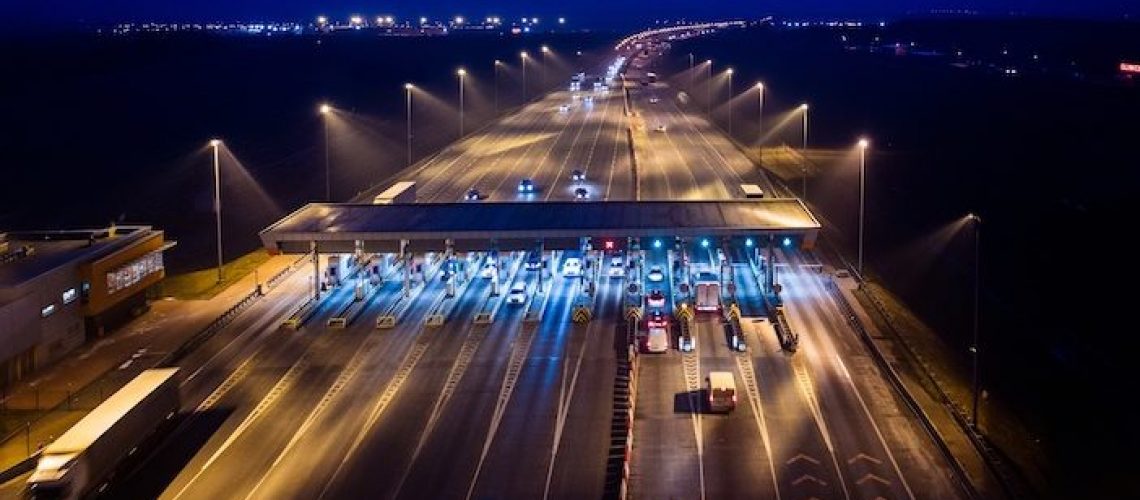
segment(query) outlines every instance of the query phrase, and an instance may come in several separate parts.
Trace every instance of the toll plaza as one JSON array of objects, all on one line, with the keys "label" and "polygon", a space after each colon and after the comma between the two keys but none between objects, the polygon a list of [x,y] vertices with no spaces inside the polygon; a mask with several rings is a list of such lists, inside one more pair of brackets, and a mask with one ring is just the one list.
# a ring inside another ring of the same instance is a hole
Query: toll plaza
[{"label": "toll plaza", "polygon": [[[365,277],[400,274],[405,295],[409,294],[418,275],[421,280],[428,269],[441,269],[450,295],[481,265],[490,269],[492,295],[499,295],[500,252],[524,252],[542,271],[537,289],[542,289],[542,276],[548,276],[562,252],[572,252],[583,260],[582,289],[586,296],[592,296],[597,279],[617,273],[628,282],[628,308],[640,308],[643,298],[646,250],[668,248],[671,256],[670,276],[676,276],[671,302],[683,317],[690,308],[705,309],[734,289],[731,272],[718,272],[716,265],[725,266],[724,253],[744,248],[765,291],[773,291],[773,245],[794,245],[810,250],[816,241],[821,224],[798,199],[749,199],[745,200],[556,202],[539,203],[515,202],[379,204],[308,204],[260,232],[263,245],[272,253],[307,254],[313,255],[314,299],[319,299],[321,288],[320,255],[350,255],[344,260],[371,271],[344,270],[335,272],[356,277],[366,287]],[[709,253],[701,268],[689,269],[693,252]],[[590,312],[585,300],[572,317],[588,321]],[[719,280],[717,288],[702,285],[709,280]]]}]

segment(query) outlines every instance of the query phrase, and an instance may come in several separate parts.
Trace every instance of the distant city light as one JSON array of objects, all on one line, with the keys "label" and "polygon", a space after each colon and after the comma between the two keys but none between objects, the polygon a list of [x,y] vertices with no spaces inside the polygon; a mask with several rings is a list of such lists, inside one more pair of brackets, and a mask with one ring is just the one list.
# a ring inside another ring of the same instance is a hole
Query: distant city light
[{"label": "distant city light", "polygon": [[392,24],[394,23],[394,19],[393,16],[386,16],[384,19],[384,21],[388,24]]},{"label": "distant city light", "polygon": [[531,18],[531,23],[534,24],[538,24],[539,22],[539,18],[535,17]]},{"label": "distant city light", "polygon": [[429,18],[421,16],[419,19],[420,24],[427,24]]},{"label": "distant city light", "polygon": [[316,20],[318,24],[322,25],[326,24],[328,20],[327,17],[322,15],[317,17]]},{"label": "distant city light", "polygon": [[350,17],[350,23],[354,25],[359,25],[363,23],[363,19],[360,15],[355,15]]},{"label": "distant city light", "polygon": [[460,25],[464,23],[465,21],[465,19],[461,16],[456,16],[454,20],[455,24]]},{"label": "distant city light", "polygon": [[559,17],[558,19],[558,23],[561,24],[565,24],[566,21],[564,17]]}]

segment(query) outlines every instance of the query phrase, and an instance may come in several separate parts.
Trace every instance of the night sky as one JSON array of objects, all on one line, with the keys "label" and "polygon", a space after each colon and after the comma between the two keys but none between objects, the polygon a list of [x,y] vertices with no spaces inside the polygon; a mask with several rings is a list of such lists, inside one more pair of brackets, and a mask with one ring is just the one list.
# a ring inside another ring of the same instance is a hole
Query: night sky
[{"label": "night sky", "polygon": [[873,16],[892,17],[938,9],[971,9],[990,14],[1021,13],[1033,15],[1090,17],[1119,17],[1140,11],[1136,0],[770,0],[717,0],[710,2],[687,0],[577,0],[570,2],[531,0],[393,0],[379,1],[338,0],[0,0],[0,25],[103,23],[124,20],[200,21],[217,20],[308,20],[321,13],[340,19],[356,12],[365,15],[391,14],[401,18],[417,18],[422,15],[437,18],[463,15],[473,19],[496,14],[512,20],[524,15],[551,20],[564,15],[574,27],[627,28],[655,19],[683,17],[708,18],[741,17],[752,18],[767,14],[787,16]]}]

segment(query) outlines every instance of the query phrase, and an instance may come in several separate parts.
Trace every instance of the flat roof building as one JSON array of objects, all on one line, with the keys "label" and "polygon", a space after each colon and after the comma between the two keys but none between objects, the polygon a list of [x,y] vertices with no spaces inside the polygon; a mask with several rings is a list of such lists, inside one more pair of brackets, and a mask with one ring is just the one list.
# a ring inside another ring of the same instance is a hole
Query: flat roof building
[{"label": "flat roof building", "polygon": [[25,231],[0,233],[0,386],[4,387],[27,376],[38,368],[52,363],[89,340],[103,336],[111,329],[145,310],[145,291],[164,277],[163,252],[175,243],[164,241],[164,233],[149,226],[132,225],[79,230]]}]

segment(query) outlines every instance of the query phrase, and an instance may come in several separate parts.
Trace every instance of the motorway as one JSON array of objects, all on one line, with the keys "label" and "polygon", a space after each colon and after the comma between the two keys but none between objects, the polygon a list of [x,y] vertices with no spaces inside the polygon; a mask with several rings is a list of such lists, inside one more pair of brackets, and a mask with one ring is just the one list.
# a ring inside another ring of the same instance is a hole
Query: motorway
[{"label": "motorway", "polygon": [[[404,294],[397,268],[379,286],[369,287],[361,313],[343,329],[326,322],[354,300],[352,285],[329,289],[297,330],[280,325],[311,294],[313,267],[305,265],[182,363],[185,418],[158,448],[111,486],[110,498],[598,498],[615,493],[606,484],[616,371],[626,351],[623,306],[626,279],[602,278],[593,297],[585,296],[582,278],[562,276],[558,262],[569,254],[548,255],[552,272],[525,269],[521,254],[501,254],[500,294],[492,295],[492,281],[476,273],[485,255],[472,256],[469,275],[448,298],[435,261],[418,254],[425,271]],[[803,343],[795,356],[779,350],[746,249],[726,249],[742,312],[747,352],[730,350],[720,316],[699,314],[692,325],[697,347],[693,353],[670,352],[640,356],[630,484],[632,496],[646,498],[955,498],[961,495],[940,455],[880,374],[834,302],[812,255],[789,249],[777,251],[786,312]],[[574,199],[574,188],[585,185],[592,200],[738,198],[739,183],[756,183],[772,194],[780,191],[704,118],[685,108],[666,85],[630,87],[628,107],[621,90],[595,93],[592,105],[564,90],[552,92],[402,173],[396,180],[416,180],[419,202],[461,202],[469,188],[479,189],[485,200],[533,202]],[[734,372],[740,400],[735,411],[722,415],[703,412],[703,379],[711,369]],[[681,279],[673,273],[674,250],[646,250],[647,264],[663,267],[666,309],[671,312]],[[592,304],[594,318],[584,325],[569,321],[576,300]],[[715,265],[716,257],[706,248],[690,245],[691,262]],[[388,310],[402,311],[393,329],[376,328],[376,320]],[[505,303],[514,283],[526,284],[525,304]],[[533,178],[538,191],[522,195],[515,188],[522,178]],[[587,173],[583,184],[570,181],[574,168]],[[441,327],[426,324],[436,312],[445,315]],[[631,160],[630,136],[639,144],[637,161]],[[490,323],[476,323],[475,317],[494,312]]]}]

